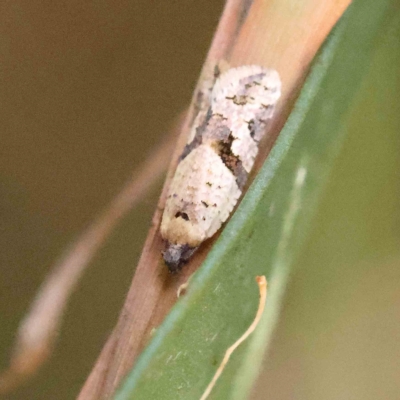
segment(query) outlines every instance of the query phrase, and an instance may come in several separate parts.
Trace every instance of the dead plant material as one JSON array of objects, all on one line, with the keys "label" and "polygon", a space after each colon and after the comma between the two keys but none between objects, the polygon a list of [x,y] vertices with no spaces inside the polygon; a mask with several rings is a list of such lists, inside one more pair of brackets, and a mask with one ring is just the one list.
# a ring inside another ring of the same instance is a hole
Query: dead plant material
[{"label": "dead plant material", "polygon": [[167,168],[169,159],[173,149],[180,123],[179,122],[172,133],[148,158],[144,165],[133,174],[132,178],[115,198],[109,206],[76,241],[65,254],[56,264],[39,290],[27,314],[20,324],[10,362],[10,367],[0,375],[0,393],[8,392],[35,372],[52,353],[56,335],[60,328],[62,317],[69,298],[85,269],[119,222],[145,195],[156,181],[160,178]]},{"label": "dead plant material", "polygon": [[[222,16],[201,75],[198,88],[210,74],[221,60],[225,60],[232,66],[255,64],[276,69],[281,76],[283,89],[281,99],[254,169],[260,168],[286,119],[299,92],[313,58],[322,43],[351,0],[330,0],[322,2],[318,0],[307,0],[300,2],[294,2],[290,0],[253,0],[228,0]],[[196,113],[197,90],[194,95],[194,100],[178,141],[156,212],[134,277],[117,325],[109,338],[79,396],[79,400],[109,399],[132,366],[149,339],[151,330],[159,325],[176,301],[176,290],[196,270],[215,241],[216,236],[202,246],[179,276],[171,276],[163,264],[160,253],[163,249],[163,243],[159,234],[159,225],[169,184],[186,141],[187,133]]]}]

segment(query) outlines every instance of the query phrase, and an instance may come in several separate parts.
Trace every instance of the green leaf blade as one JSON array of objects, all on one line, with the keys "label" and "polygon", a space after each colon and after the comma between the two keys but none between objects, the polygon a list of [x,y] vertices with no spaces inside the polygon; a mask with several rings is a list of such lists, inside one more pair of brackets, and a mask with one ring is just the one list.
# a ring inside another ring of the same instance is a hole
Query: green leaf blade
[{"label": "green leaf blade", "polygon": [[253,381],[277,320],[288,277],[306,235],[320,195],[346,132],[346,119],[379,38],[379,32],[394,13],[393,1],[356,1],[335,30],[319,55],[294,110],[258,176],[203,265],[191,280],[188,292],[178,303],[156,333],[117,395],[117,400],[134,399],[194,399],[199,398],[214,374],[226,350],[246,329],[254,317],[257,307],[258,292],[255,280],[255,275],[266,275],[269,283],[269,293],[264,317],[260,325],[251,337],[233,356],[211,396],[216,399],[242,399],[246,397]]}]

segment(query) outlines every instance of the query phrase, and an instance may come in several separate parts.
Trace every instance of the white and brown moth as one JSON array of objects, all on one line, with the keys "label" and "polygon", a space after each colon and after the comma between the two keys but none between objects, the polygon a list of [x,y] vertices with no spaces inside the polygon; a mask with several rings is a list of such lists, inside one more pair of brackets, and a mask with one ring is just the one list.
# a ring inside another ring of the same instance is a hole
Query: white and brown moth
[{"label": "white and brown moth", "polygon": [[170,186],[160,228],[162,237],[166,242],[166,249],[163,253],[164,260],[171,272],[178,272],[203,241],[213,236],[230,215],[241,194],[258,152],[258,145],[266,130],[266,124],[272,116],[276,104],[280,96],[281,83],[278,73],[274,70],[252,65],[229,69],[217,78],[205,102],[208,107],[199,111],[191,130],[187,145],[184,150]]}]

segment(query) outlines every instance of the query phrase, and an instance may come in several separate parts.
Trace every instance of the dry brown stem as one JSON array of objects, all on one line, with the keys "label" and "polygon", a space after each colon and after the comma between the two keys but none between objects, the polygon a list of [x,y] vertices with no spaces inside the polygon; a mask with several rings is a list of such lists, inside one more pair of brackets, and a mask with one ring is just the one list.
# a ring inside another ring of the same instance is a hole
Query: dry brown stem
[{"label": "dry brown stem", "polygon": [[77,240],[56,264],[42,285],[27,314],[20,324],[10,363],[10,367],[0,375],[0,393],[6,393],[35,372],[51,354],[57,332],[60,326],[65,307],[71,294],[84,271],[96,253],[119,222],[143,197],[158,178],[163,174],[167,167],[181,123],[175,127],[174,132],[150,155],[144,165],[133,174],[132,178],[115,198],[109,206]]},{"label": "dry brown stem", "polygon": [[[203,77],[207,75],[214,65],[222,59],[226,60],[233,66],[248,64],[257,64],[278,69],[282,80],[283,92],[279,106],[257,165],[261,165],[285,120],[308,70],[310,63],[321,44],[337,20],[349,4],[350,0],[307,0],[300,2],[289,0],[257,0],[251,1],[228,0],[203,70]],[[109,399],[122,379],[133,365],[137,357],[148,341],[151,330],[159,325],[176,301],[176,289],[194,272],[206,255],[215,238],[204,245],[180,275],[176,276],[169,275],[161,260],[160,253],[163,246],[158,230],[168,185],[186,140],[187,131],[193,118],[193,104],[179,138],[163,191],[129,292],[118,322],[81,392],[79,396],[80,400]]]}]

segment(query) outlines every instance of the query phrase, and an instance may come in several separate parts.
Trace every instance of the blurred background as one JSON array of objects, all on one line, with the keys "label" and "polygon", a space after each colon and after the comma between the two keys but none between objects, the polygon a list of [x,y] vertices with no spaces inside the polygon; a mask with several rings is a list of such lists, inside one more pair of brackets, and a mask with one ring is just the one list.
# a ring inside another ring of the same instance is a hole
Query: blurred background
[{"label": "blurred background", "polygon": [[[166,134],[177,116],[188,104],[222,10],[224,1],[171,1],[165,2],[142,0],[90,2],[86,1],[14,0],[0,3],[0,261],[0,366],[5,369],[19,322],[24,315],[40,284],[61,253],[88,225],[119,191],[152,150]],[[132,278],[161,188],[161,180],[137,208],[122,223],[95,259],[72,298],[65,316],[54,355],[36,377],[6,399],[72,399],[79,391],[117,319]]]},{"label": "blurred background", "polygon": [[[112,199],[166,133],[177,115],[188,103],[223,7],[223,0],[153,2],[144,0],[112,2],[14,0],[0,3],[0,275],[0,367],[6,368],[16,330],[40,284],[60,254]],[[352,113],[349,132],[313,224],[313,228],[288,289],[282,316],[261,375],[253,392],[253,399],[400,399],[399,375],[400,299],[398,286],[400,281],[399,135],[400,103],[394,100],[400,91],[400,24],[398,20],[382,37],[382,47],[376,55]],[[53,356],[34,378],[6,399],[73,399],[79,391],[117,319],[131,280],[161,187],[160,181],[140,204],[121,224],[96,257],[71,299]]]}]

